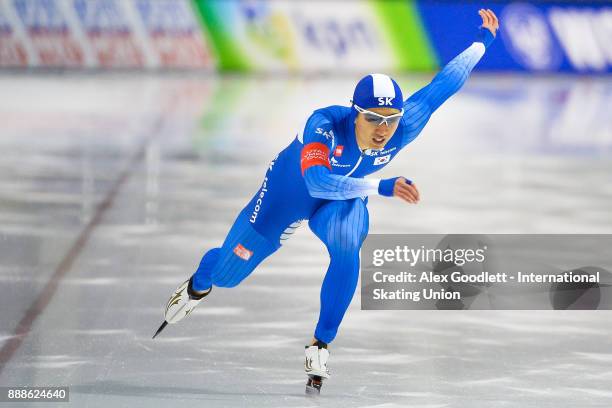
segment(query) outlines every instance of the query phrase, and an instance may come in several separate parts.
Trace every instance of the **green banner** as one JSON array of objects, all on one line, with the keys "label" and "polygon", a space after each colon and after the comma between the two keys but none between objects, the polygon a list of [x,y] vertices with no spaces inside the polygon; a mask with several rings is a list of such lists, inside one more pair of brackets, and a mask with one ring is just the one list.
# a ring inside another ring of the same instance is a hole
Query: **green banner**
[{"label": "green banner", "polygon": [[222,71],[263,72],[353,72],[434,70],[439,66],[422,24],[414,2],[405,0],[376,1],[372,0],[347,1],[333,0],[320,3],[286,0],[246,2],[227,0],[191,0],[216,59],[218,69]]},{"label": "green banner", "polygon": [[389,1],[375,1],[370,1],[372,7],[376,10],[379,21],[379,25],[384,32],[388,41],[393,49],[397,64],[395,68],[401,71],[431,71],[439,67],[435,54],[429,41],[414,2],[405,0]]}]

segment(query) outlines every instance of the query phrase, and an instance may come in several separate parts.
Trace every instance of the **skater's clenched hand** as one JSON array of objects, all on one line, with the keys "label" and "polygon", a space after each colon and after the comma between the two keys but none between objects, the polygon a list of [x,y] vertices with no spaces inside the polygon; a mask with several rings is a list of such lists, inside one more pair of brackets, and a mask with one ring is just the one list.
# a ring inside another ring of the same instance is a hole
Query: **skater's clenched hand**
[{"label": "skater's clenched hand", "polygon": [[395,182],[393,191],[393,195],[407,202],[415,204],[419,202],[420,196],[419,192],[416,186],[411,181],[406,179],[402,177],[398,177]]},{"label": "skater's clenched hand", "polygon": [[481,17],[483,22],[482,27],[488,29],[495,37],[497,31],[499,27],[499,23],[497,18],[493,11],[489,9],[480,9],[478,13]]}]

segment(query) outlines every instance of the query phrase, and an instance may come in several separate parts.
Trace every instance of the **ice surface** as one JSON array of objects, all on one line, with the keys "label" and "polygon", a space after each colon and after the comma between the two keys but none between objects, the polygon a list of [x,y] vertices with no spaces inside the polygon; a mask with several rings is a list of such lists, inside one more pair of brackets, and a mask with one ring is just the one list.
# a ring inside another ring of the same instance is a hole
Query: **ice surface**
[{"label": "ice surface", "polygon": [[[292,79],[135,75],[0,75],[0,152],[0,346],[14,338],[16,325],[25,315],[125,171],[125,179],[101,220],[96,223],[51,297],[0,372],[0,385],[70,385],[71,407],[164,407],[175,406],[234,407],[611,407],[612,312],[539,312],[361,311],[358,292],[330,352],[331,379],[324,384],[321,397],[315,400],[304,397],[303,346],[311,338],[318,313],[318,292],[327,263],[325,250],[305,225],[237,289],[217,289],[189,319],[169,327],[155,341],[150,338],[162,320],[163,305],[173,289],[193,271],[205,249],[219,245],[238,211],[258,188],[270,158],[289,143],[309,112],[319,106],[347,103],[356,78]],[[475,78],[435,114],[425,131],[379,177],[403,175],[416,181],[423,199],[417,207],[398,201],[374,196],[369,203],[372,233],[612,233],[612,116],[612,79],[585,79],[482,76]],[[426,83],[427,75],[399,78],[407,93]]]}]

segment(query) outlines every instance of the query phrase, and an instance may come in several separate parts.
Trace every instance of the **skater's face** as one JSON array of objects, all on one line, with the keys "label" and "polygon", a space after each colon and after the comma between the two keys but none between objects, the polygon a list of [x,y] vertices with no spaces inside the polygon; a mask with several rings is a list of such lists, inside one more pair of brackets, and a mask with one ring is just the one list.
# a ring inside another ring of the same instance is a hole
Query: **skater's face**
[{"label": "skater's face", "polygon": [[[397,129],[401,115],[399,110],[392,108],[371,108],[364,112],[359,113],[355,121],[355,126],[356,136],[358,144],[361,149],[382,149],[391,138]],[[381,123],[381,118],[367,113],[370,112],[386,117],[390,117],[390,119],[386,120]]]}]

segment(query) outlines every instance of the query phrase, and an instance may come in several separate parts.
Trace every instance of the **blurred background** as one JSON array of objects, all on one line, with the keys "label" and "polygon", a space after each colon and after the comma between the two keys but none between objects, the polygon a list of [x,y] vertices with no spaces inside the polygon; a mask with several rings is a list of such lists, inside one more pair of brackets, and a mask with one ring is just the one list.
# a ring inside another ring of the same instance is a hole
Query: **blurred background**
[{"label": "blurred background", "polygon": [[[74,406],[163,406],[172,402],[206,402],[208,406],[313,406],[303,400],[302,346],[311,336],[318,313],[318,292],[328,262],[326,251],[305,226],[237,289],[217,291],[200,311],[153,342],[149,339],[161,321],[164,302],[177,285],[192,273],[204,251],[221,243],[235,216],[258,189],[269,161],[291,141],[313,109],[334,104],[348,105],[355,83],[365,74],[382,71],[396,78],[407,96],[426,85],[440,68],[474,41],[480,20],[476,10],[490,7],[499,18],[502,29],[462,90],[435,113],[422,134],[376,177],[408,176],[420,186],[422,203],[408,207],[399,201],[373,197],[369,204],[371,233],[518,233],[611,234],[612,225],[612,3],[604,1],[480,2],[394,0],[313,1],[263,0],[0,0],[0,385],[71,385]],[[606,312],[525,312],[361,311],[358,292],[332,349],[334,378],[324,387],[330,406],[495,406],[610,406],[610,315]],[[584,265],[557,265],[563,270]]]}]

